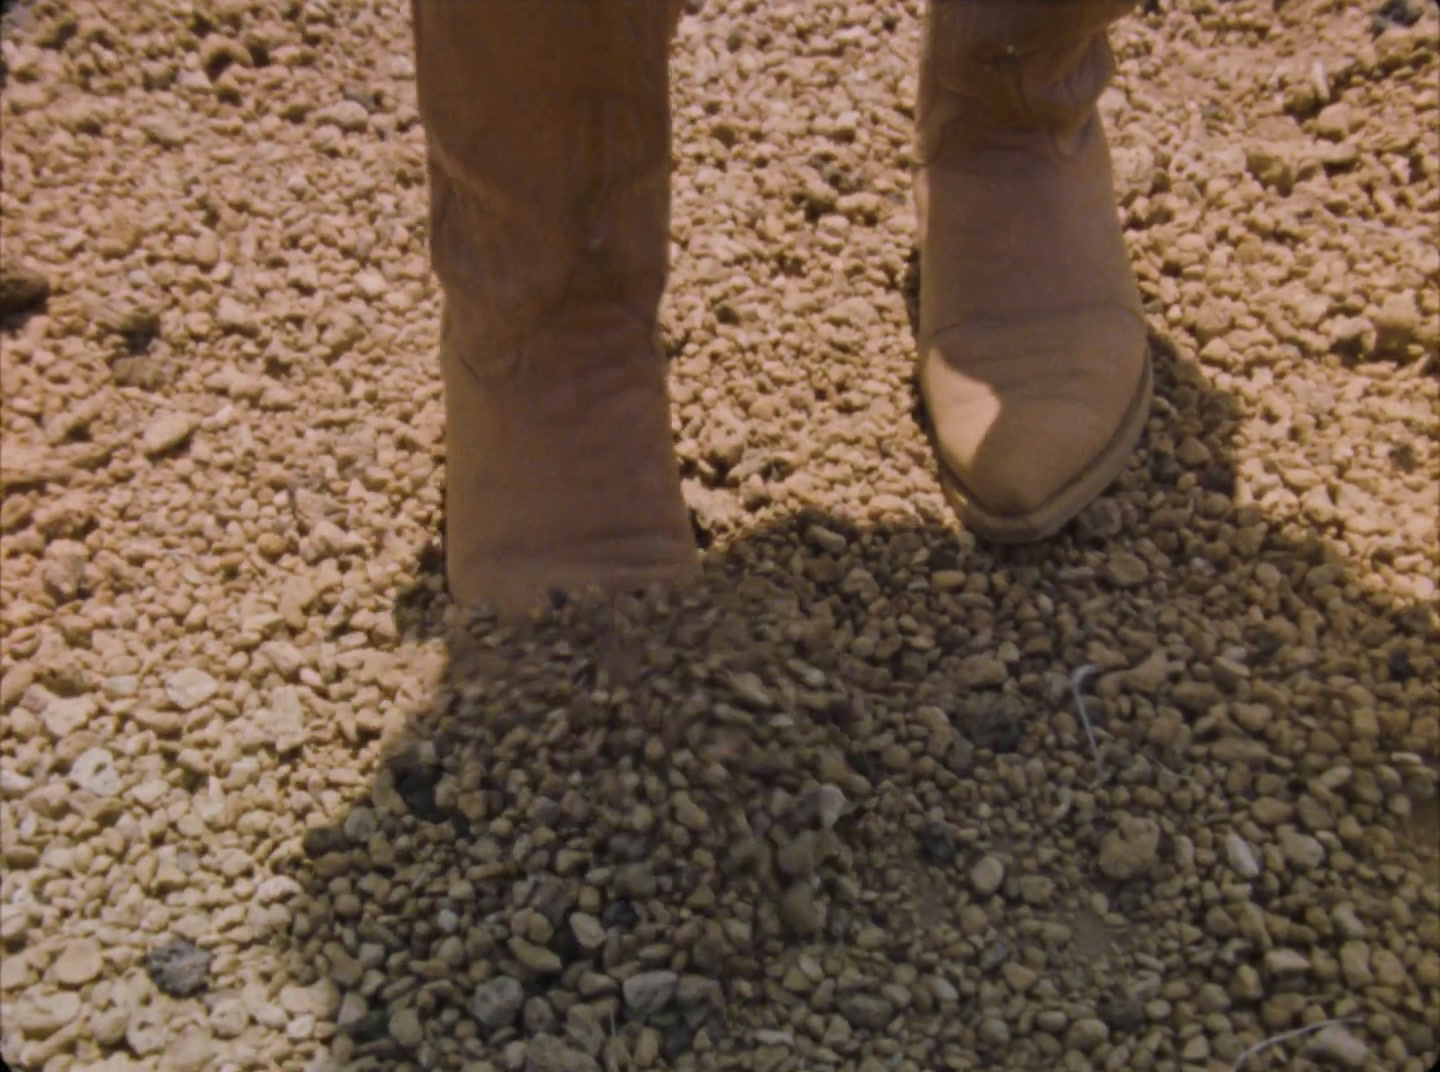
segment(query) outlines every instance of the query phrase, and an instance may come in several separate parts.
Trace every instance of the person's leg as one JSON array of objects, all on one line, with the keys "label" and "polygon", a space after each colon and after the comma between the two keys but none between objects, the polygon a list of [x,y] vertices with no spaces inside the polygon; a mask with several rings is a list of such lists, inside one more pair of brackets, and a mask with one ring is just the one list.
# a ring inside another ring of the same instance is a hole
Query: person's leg
[{"label": "person's leg", "polygon": [[1057,531],[1109,485],[1126,464],[1147,420],[1151,380],[1143,316],[1115,205],[1108,152],[1095,103],[1114,72],[1106,27],[1134,6],[1132,0],[930,0],[917,111],[920,158],[915,184],[921,234],[920,384],[932,425],[945,492],[970,529],[982,537],[1004,542],[1036,541]]},{"label": "person's leg", "polygon": [[687,576],[697,561],[672,443],[664,356],[656,326],[669,249],[670,113],[668,99],[668,51],[679,8],[665,0],[414,0],[420,108],[429,144],[432,260],[443,289],[442,355],[446,417],[446,569],[457,602],[521,614],[542,602],[551,590],[635,584]]}]

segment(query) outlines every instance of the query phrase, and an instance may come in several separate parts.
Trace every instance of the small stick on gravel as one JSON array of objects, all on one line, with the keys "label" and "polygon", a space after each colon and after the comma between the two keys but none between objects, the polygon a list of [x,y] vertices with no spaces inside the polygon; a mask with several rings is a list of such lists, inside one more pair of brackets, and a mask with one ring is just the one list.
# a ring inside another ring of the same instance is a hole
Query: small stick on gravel
[{"label": "small stick on gravel", "polygon": [[1074,671],[1071,677],[1071,690],[1078,713],[1086,732],[1096,767],[1096,782],[1104,781],[1105,773],[1104,765],[1085,703],[1082,690],[1086,680],[1102,672],[1101,668],[1093,664],[1085,664]]},{"label": "small stick on gravel", "polygon": [[1141,755],[1148,759],[1163,771],[1177,779],[1185,781],[1198,786],[1199,783],[1191,776],[1174,769],[1163,762],[1154,755],[1153,752],[1142,750]]},{"label": "small stick on gravel", "polygon": [[1230,1072],[1240,1072],[1250,1058],[1271,1047],[1294,1038],[1310,1034],[1331,1026],[1341,1026],[1359,1022],[1364,1018],[1358,1017],[1330,1019],[1285,1032],[1263,1040],[1246,1049],[1239,1057]]}]

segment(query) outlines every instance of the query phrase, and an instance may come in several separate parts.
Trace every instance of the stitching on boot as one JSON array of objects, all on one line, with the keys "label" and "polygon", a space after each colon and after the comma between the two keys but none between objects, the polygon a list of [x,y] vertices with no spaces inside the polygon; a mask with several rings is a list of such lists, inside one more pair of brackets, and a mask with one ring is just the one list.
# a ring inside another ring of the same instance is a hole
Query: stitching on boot
[{"label": "stitching on boot", "polygon": [[[928,348],[944,336],[960,330],[972,335],[1001,334],[1015,329],[1016,317],[971,317],[961,319],[932,328],[921,340],[921,350]],[[1143,329],[1148,325],[1142,312],[1127,305],[1115,301],[1024,313],[1024,321],[1031,326],[1101,312],[1117,312],[1126,314]]]}]

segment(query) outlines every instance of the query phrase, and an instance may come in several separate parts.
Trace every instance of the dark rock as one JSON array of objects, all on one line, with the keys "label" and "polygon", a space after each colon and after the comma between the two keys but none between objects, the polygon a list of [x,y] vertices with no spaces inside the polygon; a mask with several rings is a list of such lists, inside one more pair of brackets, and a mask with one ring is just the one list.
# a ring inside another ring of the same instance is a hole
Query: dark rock
[{"label": "dark rock", "polygon": [[975,745],[967,738],[957,734],[945,758],[946,767],[955,775],[966,775],[973,769]]},{"label": "dark rock", "polygon": [[607,930],[613,927],[617,927],[627,930],[636,926],[639,921],[639,916],[633,904],[627,899],[621,898],[609,902],[602,911],[601,921]]},{"label": "dark rock", "polygon": [[17,265],[0,268],[0,319],[31,312],[45,304],[51,291],[48,279],[39,272]]},{"label": "dark rock", "polygon": [[676,1020],[663,1030],[661,1036],[661,1054],[666,1062],[673,1065],[679,1058],[689,1051],[693,1040],[694,1030],[683,1020]]},{"label": "dark rock", "polygon": [[340,1029],[358,1043],[371,1043],[379,1041],[388,1041],[389,1034],[387,1011],[383,1008],[371,1010],[359,1019]]},{"label": "dark rock", "polygon": [[520,1013],[525,1001],[524,987],[519,981],[509,976],[502,975],[488,980],[477,987],[472,997],[470,1008],[473,1015],[487,1029],[493,1031],[505,1028],[512,1024]]},{"label": "dark rock", "polygon": [[161,361],[144,354],[132,354],[115,358],[110,365],[110,370],[115,383],[120,386],[131,387],[146,391],[156,391],[168,386],[178,378],[178,370],[173,362]]},{"label": "dark rock", "polygon": [[1012,753],[1019,747],[1027,717],[1025,705],[1018,697],[1003,693],[975,693],[967,709],[960,714],[959,721],[967,738],[978,748],[988,750],[998,755]]},{"label": "dark rock", "polygon": [[423,821],[435,821],[443,817],[441,810],[436,805],[434,791],[442,772],[438,766],[428,767],[414,767],[396,771],[395,789],[413,816]]},{"label": "dark rock", "polygon": [[1236,475],[1230,468],[1223,466],[1211,466],[1201,473],[1198,482],[1203,489],[1221,494],[1227,497],[1233,497],[1236,487]]},{"label": "dark rock", "polygon": [[1422,0],[1384,0],[1371,17],[1372,33],[1377,36],[1394,25],[1409,27],[1415,25],[1423,15],[1425,5]]},{"label": "dark rock", "polygon": [[567,1041],[554,1035],[542,1034],[531,1039],[525,1049],[524,1072],[599,1072],[600,1066],[593,1057],[569,1045]]},{"label": "dark rock", "polygon": [[1111,996],[1097,1008],[1097,1017],[1113,1031],[1119,1033],[1132,1033],[1140,1029],[1146,1022],[1144,1011],[1139,1002],[1127,997]]},{"label": "dark rock", "polygon": [[864,1029],[879,1030],[885,1028],[894,1017],[895,1009],[889,1000],[877,994],[856,991],[842,994],[836,999],[836,1005],[840,1013],[852,1026]]},{"label": "dark rock", "polygon": [[617,893],[626,898],[644,899],[653,896],[658,888],[651,865],[641,863],[624,864],[616,870],[614,878],[614,887]]},{"label": "dark rock", "polygon": [[347,838],[341,825],[308,829],[302,837],[302,848],[308,858],[317,859],[330,853],[347,850],[348,846]]},{"label": "dark rock", "polygon": [[919,837],[920,850],[923,857],[931,863],[943,867],[951,866],[957,857],[958,851],[954,838],[944,824],[930,823],[923,828]]},{"label": "dark rock", "polygon": [[574,883],[549,875],[539,877],[528,904],[558,930],[567,917],[577,898],[577,891]]},{"label": "dark rock", "polygon": [[173,938],[146,954],[145,967],[148,975],[157,988],[167,995],[176,998],[184,998],[194,996],[206,990],[212,957],[210,953],[185,938]]},{"label": "dark rock", "polygon": [[1403,683],[1411,679],[1415,673],[1407,651],[1398,647],[1392,649],[1387,658],[1387,665],[1391,680],[1399,683]]},{"label": "dark rock", "polygon": [[986,971],[991,971],[998,968],[1010,959],[1010,948],[1002,941],[991,941],[984,946],[981,952],[979,960],[981,968]]}]

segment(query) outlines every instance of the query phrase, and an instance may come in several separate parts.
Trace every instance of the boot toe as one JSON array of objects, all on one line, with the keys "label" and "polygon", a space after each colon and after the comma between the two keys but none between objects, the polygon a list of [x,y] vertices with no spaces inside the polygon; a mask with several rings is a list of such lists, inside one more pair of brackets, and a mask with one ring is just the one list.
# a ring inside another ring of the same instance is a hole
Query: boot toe
[{"label": "boot toe", "polygon": [[1128,312],[1093,310],[1084,315],[1032,322],[1009,330],[943,332],[926,356],[921,380],[930,414],[937,453],[948,494],[970,528],[981,536],[1003,542],[1028,542],[1053,534],[1106,488],[1124,468],[1147,418],[1152,377],[1141,322]]},{"label": "boot toe", "polygon": [[1025,401],[1008,407],[985,437],[978,452],[967,467],[947,462],[947,469],[962,482],[981,509],[1000,518],[1022,518],[1042,510],[1086,469],[1114,431],[1088,404],[1066,400]]}]

